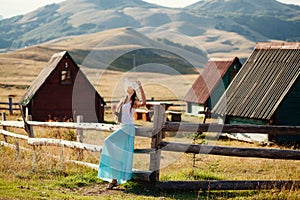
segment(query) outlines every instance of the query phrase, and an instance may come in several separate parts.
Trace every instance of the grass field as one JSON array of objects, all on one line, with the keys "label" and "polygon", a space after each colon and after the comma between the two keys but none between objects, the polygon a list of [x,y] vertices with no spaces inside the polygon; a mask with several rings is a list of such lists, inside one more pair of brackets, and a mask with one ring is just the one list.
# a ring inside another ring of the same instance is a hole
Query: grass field
[{"label": "grass field", "polygon": [[[37,156],[36,162],[33,162],[34,154],[31,146],[19,140],[19,145],[30,150],[21,150],[18,154],[15,148],[0,146],[0,199],[296,199],[300,199],[300,191],[298,187],[266,190],[242,191],[166,191],[156,188],[149,184],[132,181],[120,186],[115,191],[105,191],[106,183],[98,179],[96,171],[88,168],[66,162],[68,160],[77,158],[77,152],[68,148],[50,147],[42,147],[36,148]],[[171,180],[300,180],[300,161],[231,157],[207,155],[194,155],[178,153],[163,152],[161,156],[161,167],[160,180],[164,181]],[[42,58],[38,61],[32,62],[27,59],[23,61],[7,55],[1,55],[0,59],[0,101],[7,101],[8,96],[12,96],[15,102],[19,101],[27,88],[46,64],[47,58]],[[157,99],[182,99],[186,91],[198,75],[172,75],[149,73],[132,73],[128,75],[141,81],[144,85],[147,98],[153,97]],[[110,71],[101,72],[94,69],[85,69],[86,74],[102,96],[107,100],[117,99],[121,92],[116,91],[119,87],[118,82],[124,75],[123,73]],[[41,137],[62,138],[74,141],[75,135],[74,130],[70,130],[54,128],[35,128],[35,137]],[[84,142],[94,144],[101,144],[109,132],[85,131],[84,136]],[[134,169],[147,170],[149,163],[149,156],[136,154],[134,158]],[[250,147],[260,147],[259,144],[253,144],[223,139],[219,139],[216,144],[227,146]],[[192,134],[182,136],[175,133],[168,133],[167,141],[184,141],[192,144]],[[84,152],[83,161],[98,164],[100,154]],[[136,148],[149,146],[151,140],[137,137],[135,143]],[[200,118],[183,115],[183,121],[201,122]],[[20,118],[20,114],[16,112],[14,115],[8,115],[8,120],[15,120]],[[149,126],[151,122],[136,121],[136,125]],[[111,112],[107,110],[105,120],[112,121]],[[9,131],[27,134],[22,130],[9,128]],[[52,156],[65,156],[63,161]],[[15,144],[15,140],[9,137],[9,143]],[[280,146],[272,146],[272,148],[287,148]],[[5,139],[0,135],[0,142]],[[32,65],[35,65],[35,70],[32,70]],[[202,143],[201,139],[196,142]]]},{"label": "grass field", "polygon": [[[34,154],[31,147],[26,144],[26,142],[19,141],[20,146],[25,147],[31,151],[20,150],[19,154],[15,149],[2,146],[0,148],[1,155],[0,168],[1,172],[0,177],[0,199],[295,199],[299,199],[300,195],[300,190],[296,187],[289,189],[254,190],[248,191],[166,191],[156,188],[149,184],[140,182],[130,181],[118,187],[113,191],[105,191],[106,183],[98,179],[96,171],[79,165],[68,163],[67,160],[73,160],[77,158],[77,154],[75,150],[66,148],[52,147],[40,147],[36,148],[37,156],[36,162],[33,162]],[[231,157],[208,155],[195,155],[179,153],[162,152],[160,178],[161,181],[175,180],[300,180],[300,161]],[[35,137],[63,138],[70,140],[75,140],[75,132],[71,130],[54,128],[35,128]],[[84,143],[101,144],[106,136],[111,132],[84,131]],[[149,165],[149,155],[134,154],[134,169],[147,170]],[[246,143],[224,139],[219,139],[216,144],[225,146],[252,147],[257,147],[260,145]],[[83,161],[98,164],[100,153],[92,153],[84,152]],[[172,133],[168,133],[166,140],[192,142],[191,136],[182,138],[177,135]],[[150,145],[150,140],[144,138],[136,137],[135,144],[136,148],[146,147]],[[184,116],[183,121],[196,121],[197,119],[188,116]],[[140,125],[150,125],[150,122],[136,121]],[[21,134],[27,134],[23,131],[15,129],[11,129],[12,132],[17,132]],[[58,158],[54,158],[53,155],[58,157],[63,154],[64,162]],[[8,143],[15,144],[15,140],[10,138]],[[273,148],[284,148],[277,146],[273,146]],[[196,141],[201,143],[201,138]],[[107,120],[111,120],[109,114]]]}]

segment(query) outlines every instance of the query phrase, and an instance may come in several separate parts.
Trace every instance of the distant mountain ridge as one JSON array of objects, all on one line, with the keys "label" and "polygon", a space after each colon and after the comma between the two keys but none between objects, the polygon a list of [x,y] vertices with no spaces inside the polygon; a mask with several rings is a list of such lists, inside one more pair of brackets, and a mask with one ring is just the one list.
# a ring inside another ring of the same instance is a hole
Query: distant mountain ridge
[{"label": "distant mountain ridge", "polygon": [[[250,48],[250,43],[254,43],[258,41],[277,40],[300,41],[299,29],[300,31],[300,7],[280,3],[274,0],[204,0],[182,9],[173,9],[155,5],[139,0],[68,0],[58,4],[51,4],[40,8],[25,15],[21,15],[6,19],[0,21],[0,48],[13,50],[24,47],[38,44],[58,38],[66,36],[87,34],[112,29],[123,27],[130,27],[138,29],[142,29],[145,27],[154,27],[142,33],[163,39],[165,37],[158,28],[171,29],[189,37],[202,44],[207,48],[208,52],[220,53],[225,52],[233,52],[241,49],[240,42],[247,43],[248,47],[245,47],[245,51]],[[227,39],[227,35],[232,35],[232,37]],[[174,41],[176,44],[181,42]]]},{"label": "distant mountain ridge", "polygon": [[300,16],[300,6],[288,4],[284,4],[274,0],[203,0],[205,1],[200,1],[196,3],[186,7],[185,9],[192,11],[195,13],[201,13],[205,12],[206,14],[221,15],[236,14],[257,16],[266,16],[284,19],[291,19]]}]

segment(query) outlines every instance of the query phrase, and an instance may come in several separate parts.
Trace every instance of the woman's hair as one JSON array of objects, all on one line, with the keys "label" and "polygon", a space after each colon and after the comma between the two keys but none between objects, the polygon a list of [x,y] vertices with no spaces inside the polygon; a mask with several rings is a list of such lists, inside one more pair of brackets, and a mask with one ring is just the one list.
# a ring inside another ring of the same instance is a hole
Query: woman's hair
[{"label": "woman's hair", "polygon": [[133,107],[135,102],[137,99],[136,91],[134,89],[134,92],[131,96],[130,101],[131,99],[131,104],[130,111],[131,111]]}]

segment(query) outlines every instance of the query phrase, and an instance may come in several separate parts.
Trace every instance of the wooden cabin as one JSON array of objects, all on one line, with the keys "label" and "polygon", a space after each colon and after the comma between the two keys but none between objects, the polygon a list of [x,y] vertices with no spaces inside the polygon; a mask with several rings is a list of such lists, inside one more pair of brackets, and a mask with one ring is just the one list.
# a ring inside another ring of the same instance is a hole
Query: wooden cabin
[{"label": "wooden cabin", "polygon": [[31,116],[33,121],[76,121],[76,117],[79,115],[83,116],[83,122],[104,122],[104,107],[106,103],[93,86],[75,62],[67,51],[64,51],[59,53],[54,54],[48,63],[25,93],[20,102],[23,112],[24,117]]},{"label": "wooden cabin", "polygon": [[205,66],[202,72],[199,76],[195,81],[190,89],[185,96],[184,100],[187,104],[187,109],[185,113],[198,116],[200,112],[207,110],[211,110],[235,76],[239,70],[242,66],[241,61],[236,57],[231,58],[211,58]]},{"label": "wooden cabin", "polygon": [[[249,124],[268,125],[266,124],[300,126],[300,81],[299,77],[300,71],[300,42],[287,42],[263,43],[257,43],[254,50],[234,80],[227,89],[225,93],[211,112],[225,116],[225,123],[234,124]],[[268,139],[280,142],[292,142],[296,141],[300,142],[300,136],[277,136]]]}]

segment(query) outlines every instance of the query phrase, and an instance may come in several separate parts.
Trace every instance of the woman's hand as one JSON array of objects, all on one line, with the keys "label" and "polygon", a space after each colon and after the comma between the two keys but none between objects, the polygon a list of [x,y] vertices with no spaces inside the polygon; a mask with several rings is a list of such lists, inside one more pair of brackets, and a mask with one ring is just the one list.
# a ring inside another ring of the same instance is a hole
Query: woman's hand
[{"label": "woman's hand", "polygon": [[136,82],[139,87],[142,98],[141,101],[140,100],[137,104],[137,107],[141,106],[145,106],[146,104],[146,97],[144,91],[142,87],[142,85],[140,81],[136,81]]},{"label": "woman's hand", "polygon": [[111,107],[112,113],[115,113],[116,111],[116,105],[112,105]]},{"label": "woman's hand", "polygon": [[140,89],[142,86],[142,85],[140,81],[136,81],[136,82]]}]

